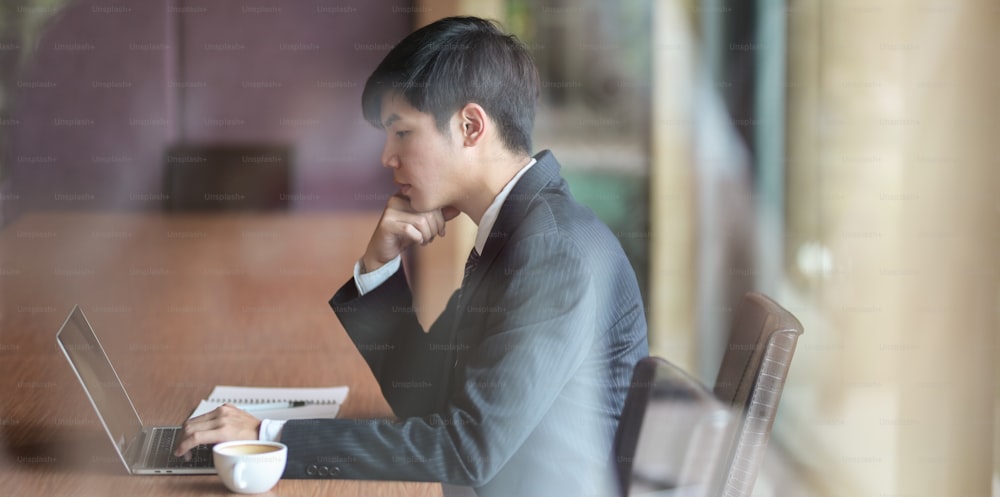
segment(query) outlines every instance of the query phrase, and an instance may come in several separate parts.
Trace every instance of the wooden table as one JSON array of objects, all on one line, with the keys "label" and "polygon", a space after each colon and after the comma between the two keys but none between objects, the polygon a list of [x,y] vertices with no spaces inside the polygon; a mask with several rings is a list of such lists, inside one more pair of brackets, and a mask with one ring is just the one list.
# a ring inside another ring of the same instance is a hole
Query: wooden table
[{"label": "wooden table", "polygon": [[[215,476],[127,476],[82,389],[55,343],[55,333],[74,304],[80,304],[97,332],[145,424],[179,424],[215,384],[270,386],[350,386],[341,417],[384,417],[391,414],[371,374],[326,302],[336,289],[351,276],[353,261],[361,254],[378,217],[377,212],[325,214],[234,214],[184,215],[92,213],[28,214],[0,232],[0,478],[0,495],[45,496],[231,495]],[[270,494],[283,496],[336,495],[441,495],[441,484],[402,482],[282,480]]]}]

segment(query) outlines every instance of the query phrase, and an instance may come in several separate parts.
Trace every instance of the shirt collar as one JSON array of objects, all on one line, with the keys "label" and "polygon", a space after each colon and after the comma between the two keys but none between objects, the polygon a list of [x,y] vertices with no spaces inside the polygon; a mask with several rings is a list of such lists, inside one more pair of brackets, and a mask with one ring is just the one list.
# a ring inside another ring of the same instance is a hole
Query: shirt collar
[{"label": "shirt collar", "polygon": [[477,254],[481,255],[494,225],[497,219],[500,209],[513,188],[522,176],[537,162],[533,157],[505,186],[496,197],[484,213],[479,223],[474,247]]}]

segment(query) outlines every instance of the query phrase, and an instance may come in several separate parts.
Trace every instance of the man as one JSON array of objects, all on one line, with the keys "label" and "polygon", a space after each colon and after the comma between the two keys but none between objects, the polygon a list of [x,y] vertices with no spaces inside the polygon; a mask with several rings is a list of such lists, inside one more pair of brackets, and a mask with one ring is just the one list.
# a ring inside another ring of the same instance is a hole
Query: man
[{"label": "man", "polygon": [[[479,496],[608,494],[614,469],[611,445],[634,363],[648,354],[644,311],[634,274],[616,238],[591,212],[573,199],[550,152],[529,155],[539,81],[534,63],[524,46],[489,22],[474,18],[447,18],[415,31],[389,52],[367,82],[363,95],[364,117],[387,133],[381,163],[392,170],[399,192],[390,199],[353,276],[329,302],[379,382],[397,420],[368,422],[346,419],[261,421],[230,405],[190,421],[176,453],[183,454],[195,444],[242,438],[279,439],[289,447],[285,478],[324,477],[435,481],[475,487]],[[413,244],[426,244],[446,234],[446,222],[463,212],[479,225],[463,284],[426,334],[414,316],[410,290],[398,260]]]}]

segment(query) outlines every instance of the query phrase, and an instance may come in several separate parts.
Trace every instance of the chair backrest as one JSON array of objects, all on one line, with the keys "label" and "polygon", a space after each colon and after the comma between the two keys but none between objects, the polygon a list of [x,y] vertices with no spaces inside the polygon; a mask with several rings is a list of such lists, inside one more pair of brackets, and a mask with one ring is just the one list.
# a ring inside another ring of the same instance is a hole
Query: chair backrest
[{"label": "chair backrest", "polygon": [[676,366],[661,358],[647,357],[639,361],[635,367],[623,410],[615,436],[615,453],[621,495],[684,488],[684,496],[697,497],[706,496],[717,473],[729,431],[730,411],[703,385]]},{"label": "chair backrest", "polygon": [[742,299],[721,364],[714,389],[715,395],[738,414],[729,446],[727,461],[719,481],[720,487],[717,494],[726,497],[750,497],[767,446],[783,388],[799,335],[803,333],[803,327],[796,317],[766,296],[756,293],[748,293]]}]

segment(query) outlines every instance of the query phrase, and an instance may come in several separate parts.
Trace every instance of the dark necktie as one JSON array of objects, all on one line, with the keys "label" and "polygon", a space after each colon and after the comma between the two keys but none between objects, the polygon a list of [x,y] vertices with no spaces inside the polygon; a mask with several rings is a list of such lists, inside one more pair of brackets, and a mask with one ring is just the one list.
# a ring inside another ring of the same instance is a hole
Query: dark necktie
[{"label": "dark necktie", "polygon": [[474,247],[470,252],[465,265],[464,273],[462,283],[462,287],[465,286],[472,272],[474,272],[478,265],[480,259],[480,255],[476,251]]},{"label": "dark necktie", "polygon": [[[476,251],[474,247],[470,252],[465,265],[464,273],[462,283],[457,293],[456,306],[456,311],[461,313],[464,291],[471,275],[476,269],[480,260],[480,256]],[[452,345],[455,346],[455,350],[461,350],[458,346],[458,332],[453,337]],[[452,368],[457,367],[459,361],[456,354]],[[460,319],[455,319],[453,330],[457,331],[457,328]]]},{"label": "dark necktie", "polygon": [[463,299],[463,295],[465,288],[470,276],[475,270],[478,265],[480,257],[474,247],[470,252],[469,256],[466,261],[463,278],[460,288],[458,289],[457,296],[455,303],[457,311],[460,311]]}]

